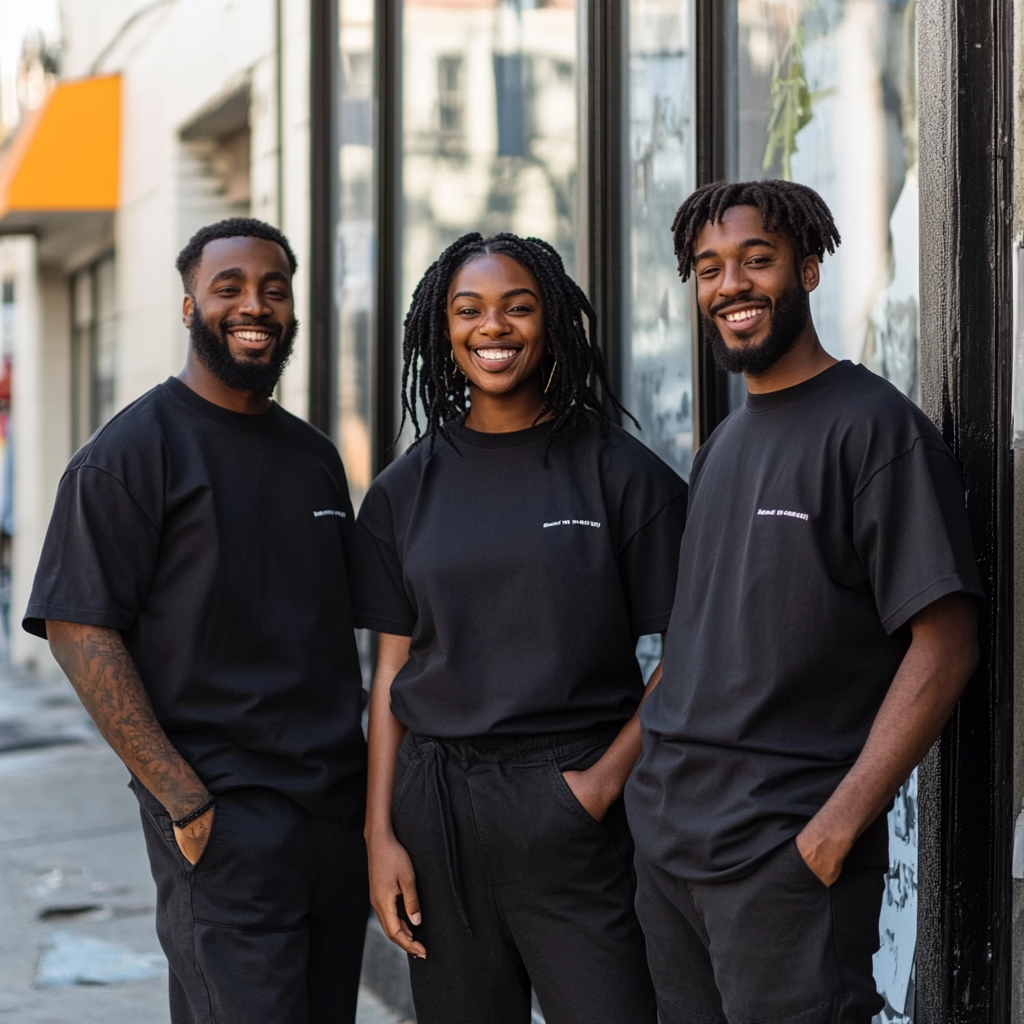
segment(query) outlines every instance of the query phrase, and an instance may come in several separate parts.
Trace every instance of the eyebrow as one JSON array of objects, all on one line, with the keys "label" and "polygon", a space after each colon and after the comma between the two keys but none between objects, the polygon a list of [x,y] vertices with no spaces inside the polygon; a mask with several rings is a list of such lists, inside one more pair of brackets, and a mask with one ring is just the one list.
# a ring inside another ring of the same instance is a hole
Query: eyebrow
[{"label": "eyebrow", "polygon": [[[211,286],[223,280],[237,279],[246,276],[240,267],[233,267],[221,271],[214,275],[210,282]],[[282,281],[288,284],[288,279],[286,275],[279,271],[271,271],[263,275],[262,281]]]},{"label": "eyebrow", "polygon": [[[502,294],[501,299],[507,299],[517,295],[526,294],[533,296],[539,302],[539,298],[533,290],[525,287],[510,290]],[[461,297],[465,296],[481,300],[484,298],[478,293],[468,290],[464,290],[456,293],[452,298],[452,302]]]},{"label": "eyebrow", "polygon": [[[751,237],[740,243],[740,248],[747,249],[757,247],[768,247],[774,249],[778,248],[776,244],[762,237]],[[702,259],[713,258],[719,255],[717,251],[711,249],[707,249],[693,257],[694,264]]]}]

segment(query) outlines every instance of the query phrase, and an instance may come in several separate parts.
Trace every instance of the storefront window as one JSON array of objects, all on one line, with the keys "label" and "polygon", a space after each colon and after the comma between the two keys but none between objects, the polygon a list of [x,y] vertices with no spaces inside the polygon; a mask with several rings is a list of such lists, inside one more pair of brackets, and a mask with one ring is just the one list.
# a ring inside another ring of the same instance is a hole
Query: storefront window
[{"label": "storefront window", "polygon": [[374,76],[374,0],[339,0],[339,76],[340,100],[338,110],[339,217],[335,254],[335,298],[338,320],[337,399],[337,438],[349,481],[353,502],[357,508],[370,483],[372,468],[373,325],[376,252],[374,193],[375,170],[373,84]]},{"label": "storefront window", "polygon": [[626,310],[623,319],[628,340],[623,357],[623,401],[642,425],[641,439],[683,476],[688,476],[693,452],[693,288],[679,284],[670,226],[676,210],[695,185],[695,158],[693,100],[693,12],[690,0],[627,0],[628,42],[626,76],[628,95],[628,147],[623,201],[624,233],[629,251],[624,256]]},{"label": "storefront window", "polygon": [[72,445],[75,450],[94,432],[111,418],[117,409],[117,314],[115,258],[111,255],[74,274],[71,285],[73,333],[72,338]]},{"label": "storefront window", "polygon": [[575,273],[577,141],[577,19],[576,0],[405,0],[403,7],[402,202],[400,320],[423,273],[444,247],[469,230],[490,234],[505,231],[546,239],[559,251],[570,274]]},{"label": "storefront window", "polygon": [[823,345],[836,356],[862,362],[886,377],[911,398],[918,398],[918,231],[916,25],[916,0],[731,0],[737,44],[732,94],[737,104],[728,126],[730,176],[735,180],[782,176],[815,187],[832,209],[843,240],[839,253],[827,262],[821,286],[812,298],[813,314]]},{"label": "storefront window", "polygon": [[[862,363],[882,375],[915,401],[919,399],[917,94],[916,77],[916,0],[729,0],[734,59],[728,90],[734,102],[727,121],[727,160],[732,180],[783,177],[815,187],[832,209],[843,240],[837,256],[826,259],[821,285],[812,297],[813,317],[823,344],[835,356]],[[917,892],[916,775],[900,792],[889,816],[891,861],[880,926],[882,948],[875,959],[876,981],[887,1002],[881,1021],[913,1019]]]}]

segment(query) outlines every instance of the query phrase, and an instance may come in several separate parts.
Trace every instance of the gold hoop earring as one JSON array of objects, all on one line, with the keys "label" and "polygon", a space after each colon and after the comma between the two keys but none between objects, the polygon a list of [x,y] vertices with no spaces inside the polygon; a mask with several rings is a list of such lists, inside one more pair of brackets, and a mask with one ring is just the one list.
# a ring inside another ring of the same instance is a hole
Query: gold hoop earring
[{"label": "gold hoop earring", "polygon": [[553,366],[543,393],[547,394],[551,386],[553,379],[558,364],[557,357],[554,362]]}]

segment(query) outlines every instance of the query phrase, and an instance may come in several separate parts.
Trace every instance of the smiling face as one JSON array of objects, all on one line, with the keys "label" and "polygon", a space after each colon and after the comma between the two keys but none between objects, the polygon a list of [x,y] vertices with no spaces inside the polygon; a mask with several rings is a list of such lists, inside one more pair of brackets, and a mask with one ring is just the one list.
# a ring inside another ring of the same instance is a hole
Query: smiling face
[{"label": "smiling face", "polygon": [[783,233],[765,231],[761,212],[754,206],[737,206],[727,209],[718,221],[706,224],[696,239],[694,269],[697,281],[697,298],[717,364],[727,371],[755,376],[765,372],[793,347],[810,324],[808,297],[819,282],[819,261],[814,255],[798,260],[792,241]]},{"label": "smiling face", "polygon": [[535,389],[539,403],[543,400],[542,364],[546,346],[543,299],[540,287],[531,271],[505,255],[489,254],[474,258],[455,274],[448,290],[447,322],[454,360],[469,382],[472,396],[474,388],[490,397],[501,398]]},{"label": "smiling face", "polygon": [[186,296],[183,311],[194,351],[204,366],[229,388],[270,395],[290,355],[297,326],[294,316],[290,268],[286,254],[276,242],[252,237],[215,239],[205,246],[194,279],[193,295]]}]

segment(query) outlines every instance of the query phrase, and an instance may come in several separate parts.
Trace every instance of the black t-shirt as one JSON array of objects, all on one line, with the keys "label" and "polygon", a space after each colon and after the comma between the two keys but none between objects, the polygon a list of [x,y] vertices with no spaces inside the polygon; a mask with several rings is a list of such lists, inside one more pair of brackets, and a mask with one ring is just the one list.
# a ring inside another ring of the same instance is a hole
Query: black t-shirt
[{"label": "black t-shirt", "polygon": [[[796,387],[753,396],[720,425],[694,459],[687,530],[681,546],[677,593],[667,638],[663,681],[642,708],[643,753],[627,789],[627,805],[639,849],[678,876],[692,880],[720,880],[741,876],[778,845],[795,835],[827,800],[857,758],[892,679],[909,646],[911,616],[952,591],[981,596],[958,467],[931,421],[893,387],[864,368],[844,361]],[[864,862],[886,862],[883,827],[881,847],[858,851]]]},{"label": "black t-shirt", "polygon": [[620,725],[634,713],[644,689],[634,647],[638,636],[664,631],[669,621],[686,506],[686,483],[640,443],[614,425],[604,432],[589,413],[577,427],[566,427],[551,446],[548,467],[541,463],[548,425],[510,433],[482,433],[452,424],[457,450],[439,439],[431,455],[427,441],[415,446],[380,475],[363,501],[356,527],[353,570],[358,625],[411,638],[410,657],[391,685],[392,711],[403,724],[421,734],[449,738],[501,734],[532,735]]},{"label": "black t-shirt", "polygon": [[174,745],[213,793],[243,786],[265,786],[289,796],[315,814],[358,814],[363,802],[365,748],[361,727],[361,675],[354,639],[346,564],[354,518],[341,461],[332,443],[315,429],[275,405],[264,415],[237,414],[206,401],[173,377],[122,411],[74,456],[61,482],[23,626],[44,637],[46,618],[120,629],[161,723]]}]

